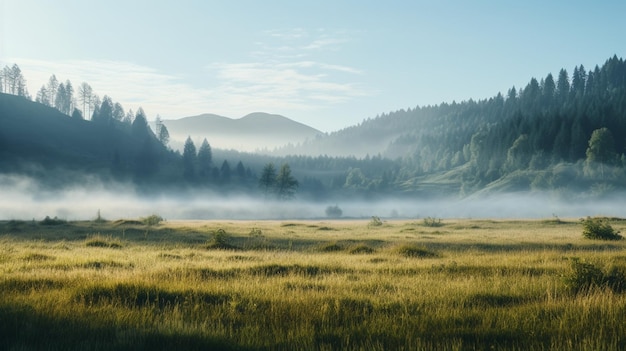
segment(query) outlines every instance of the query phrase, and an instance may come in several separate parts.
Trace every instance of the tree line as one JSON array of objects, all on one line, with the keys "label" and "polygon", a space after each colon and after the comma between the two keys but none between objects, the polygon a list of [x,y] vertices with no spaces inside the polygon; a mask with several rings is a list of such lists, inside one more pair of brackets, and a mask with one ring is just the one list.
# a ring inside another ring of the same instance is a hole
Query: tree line
[{"label": "tree line", "polygon": [[[91,113],[91,121],[105,128],[143,129],[165,149],[155,152],[161,181],[172,179],[191,186],[211,186],[225,188],[255,189],[265,194],[282,198],[289,197],[289,192],[276,187],[282,166],[277,172],[275,164],[288,164],[286,171],[298,178],[298,190],[313,196],[343,196],[353,194],[387,194],[391,192],[411,194],[445,175],[449,190],[465,196],[499,180],[515,178],[522,187],[533,190],[562,188],[579,189],[623,187],[626,176],[626,139],[620,133],[626,129],[626,62],[615,56],[590,71],[581,65],[574,67],[571,75],[563,68],[554,77],[551,73],[540,79],[533,78],[522,88],[511,87],[506,93],[478,101],[472,100],[411,108],[383,114],[359,124],[285,150],[283,156],[256,155],[224,150],[213,150],[206,139],[197,150],[191,138],[187,139],[182,154],[168,148],[169,133],[157,115],[156,132],[146,128],[144,111],[123,113],[123,108],[106,96],[101,100],[92,91],[72,103],[68,80],[63,84],[65,92],[60,95],[58,85],[53,107],[67,111],[67,104]],[[351,151],[355,149],[366,151],[366,156],[326,156],[333,150]],[[2,88],[20,85],[3,77]],[[316,152],[316,156],[297,155],[304,149]],[[48,94],[55,85],[49,81],[45,89]],[[229,160],[239,159],[234,168]],[[177,161],[162,161],[169,157]]]}]

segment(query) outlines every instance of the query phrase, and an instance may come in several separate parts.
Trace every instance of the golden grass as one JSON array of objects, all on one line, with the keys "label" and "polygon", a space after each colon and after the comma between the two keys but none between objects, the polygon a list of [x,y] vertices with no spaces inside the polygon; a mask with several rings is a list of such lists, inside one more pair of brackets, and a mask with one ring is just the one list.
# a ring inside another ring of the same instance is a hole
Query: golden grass
[{"label": "golden grass", "polygon": [[[572,294],[565,286],[563,277],[570,273],[574,257],[602,266],[626,267],[625,243],[585,240],[578,221],[498,220],[444,220],[439,227],[427,227],[420,221],[391,221],[375,227],[364,221],[170,221],[154,228],[130,221],[98,223],[78,222],[52,226],[13,221],[0,223],[0,335],[0,349],[209,349],[279,350],[498,349],[617,349],[626,347],[626,295],[595,288],[582,294]],[[232,250],[206,249],[219,228],[227,234]],[[624,222],[614,221],[615,230],[623,230]]]}]

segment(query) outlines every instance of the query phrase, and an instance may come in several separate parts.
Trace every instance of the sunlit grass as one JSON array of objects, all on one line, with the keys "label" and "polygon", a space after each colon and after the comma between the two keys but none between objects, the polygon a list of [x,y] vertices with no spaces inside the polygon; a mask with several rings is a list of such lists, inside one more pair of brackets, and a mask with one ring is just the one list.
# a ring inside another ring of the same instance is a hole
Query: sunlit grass
[{"label": "sunlit grass", "polygon": [[[423,349],[618,349],[626,347],[626,295],[599,288],[574,293],[566,287],[566,276],[572,272],[572,261],[578,258],[602,267],[626,267],[625,243],[585,240],[577,221],[528,221],[444,220],[436,227],[424,226],[421,221],[392,221],[373,227],[366,221],[218,222],[169,222],[153,227],[136,222],[76,223],[42,227],[29,222],[0,224],[0,349],[211,349],[350,349],[354,350]],[[209,246],[218,231],[225,233],[222,240],[236,250]],[[623,222],[615,222],[616,229],[623,229]]]}]

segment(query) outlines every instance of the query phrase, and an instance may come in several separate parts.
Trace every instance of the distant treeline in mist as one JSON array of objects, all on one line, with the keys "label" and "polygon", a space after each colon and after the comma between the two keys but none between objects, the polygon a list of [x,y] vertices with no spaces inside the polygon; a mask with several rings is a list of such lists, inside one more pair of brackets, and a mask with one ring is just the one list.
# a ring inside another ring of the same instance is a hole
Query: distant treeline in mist
[{"label": "distant treeline in mist", "polygon": [[[126,111],[106,95],[101,101],[86,82],[81,85],[75,98],[71,82],[58,83],[54,74],[37,94],[36,102],[31,102],[18,66],[4,68],[0,80],[0,121],[0,171],[4,173],[26,173],[58,186],[75,180],[76,174],[95,174],[105,180],[128,181],[149,189],[208,188],[223,192],[268,193],[263,181],[271,163],[276,181],[282,171],[300,196],[321,199],[343,196],[405,195],[409,196],[468,195],[485,192],[540,191],[572,192],[597,196],[614,192],[626,183],[626,62],[615,56],[591,70],[577,65],[570,76],[566,68],[538,80],[533,77],[524,88],[511,87],[506,95],[499,94],[484,100],[446,103],[391,112],[364,121],[360,124],[295,145],[275,150],[273,156],[212,149],[207,139],[197,147],[189,138],[182,153],[169,149],[167,129],[157,117],[156,132],[149,128],[144,110]],[[49,179],[51,174],[63,174],[69,170],[71,175]]]}]

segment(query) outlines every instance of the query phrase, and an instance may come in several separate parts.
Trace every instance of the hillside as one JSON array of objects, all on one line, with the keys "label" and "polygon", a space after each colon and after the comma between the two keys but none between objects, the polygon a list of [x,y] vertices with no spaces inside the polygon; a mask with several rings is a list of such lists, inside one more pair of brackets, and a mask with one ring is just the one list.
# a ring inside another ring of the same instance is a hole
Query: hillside
[{"label": "hillside", "polygon": [[[157,163],[147,166],[138,161],[155,159],[159,154],[167,160],[167,151],[156,139],[146,124],[143,129],[117,122],[108,124],[100,124],[68,116],[54,109],[18,96],[0,93],[0,173],[30,173],[39,178],[54,181],[49,175],[53,171],[97,174],[105,178],[115,175],[139,175],[145,171],[150,171]],[[56,179],[60,184],[68,179]]]},{"label": "hillside", "polygon": [[206,137],[213,147],[224,149],[232,149],[251,152],[256,150],[271,149],[289,144],[295,144],[310,140],[322,135],[321,131],[279,115],[258,112],[249,114],[239,119],[234,119],[212,114],[205,114],[173,120],[164,120],[163,122],[170,134],[172,148],[180,149],[189,135],[198,144]]},{"label": "hillside", "polygon": [[[582,66],[576,67],[572,76],[564,68],[556,75],[549,74],[541,79],[532,78],[526,87],[512,87],[505,96],[500,94],[483,100],[446,103],[390,112],[365,120],[361,123],[301,144],[282,148],[275,153],[279,155],[299,154],[361,157],[380,154],[385,157],[396,158],[414,157],[417,151],[421,160],[438,163],[444,159],[448,162],[469,145],[473,136],[479,131],[490,138],[497,132],[504,140],[498,143],[498,152],[506,152],[520,134],[533,134],[533,139],[547,154],[553,151],[553,145],[547,145],[561,132],[570,154],[560,149],[558,157],[573,161],[584,157],[587,142],[593,130],[605,126],[610,128],[614,134],[624,130],[624,95],[626,72],[624,61],[614,56],[601,66],[588,71]],[[621,153],[626,145],[620,138],[617,145]],[[434,167],[443,170],[450,166]]]}]

